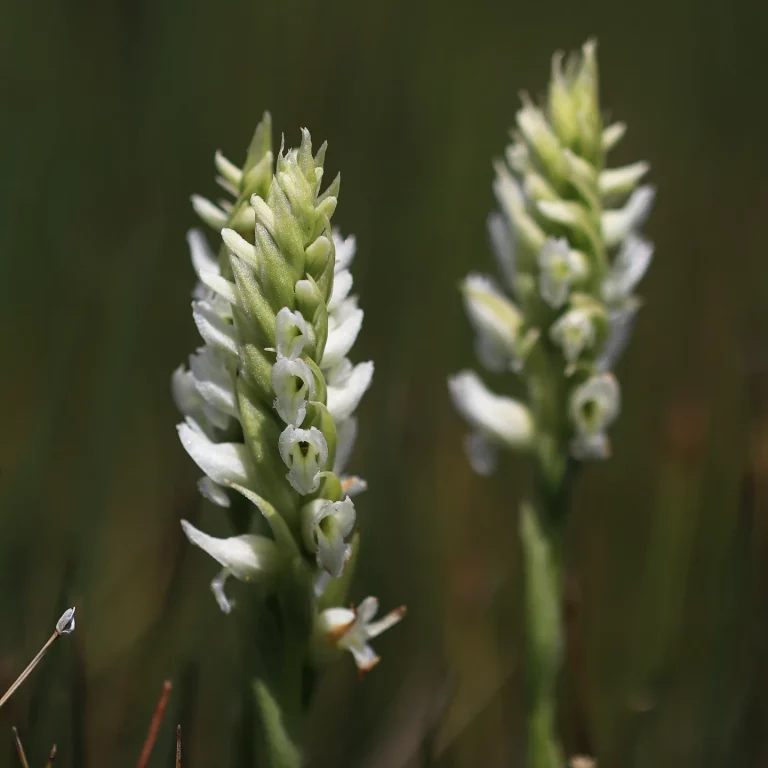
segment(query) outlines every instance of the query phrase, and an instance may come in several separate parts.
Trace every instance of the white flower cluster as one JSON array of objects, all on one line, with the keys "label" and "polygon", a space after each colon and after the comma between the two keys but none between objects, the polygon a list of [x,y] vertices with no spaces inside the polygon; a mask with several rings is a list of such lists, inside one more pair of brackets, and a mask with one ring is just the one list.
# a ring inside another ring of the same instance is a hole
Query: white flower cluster
[{"label": "white flower cluster", "polygon": [[[649,168],[645,162],[606,170],[605,155],[620,139],[626,127],[619,123],[603,128],[598,100],[597,67],[594,43],[587,43],[580,57],[572,57],[563,68],[563,54],[555,55],[547,105],[541,109],[526,99],[517,116],[517,131],[503,161],[497,162],[494,189],[501,210],[489,217],[489,237],[510,298],[489,276],[471,275],[461,284],[465,307],[476,334],[476,349],[481,363],[492,372],[519,371],[528,386],[530,405],[492,394],[474,373],[465,371],[451,378],[449,386],[455,405],[474,429],[467,442],[469,459],[478,473],[491,472],[498,446],[534,448],[539,437],[558,444],[566,439],[575,458],[600,458],[609,455],[607,429],[619,414],[619,386],[610,371],[626,344],[639,303],[632,293],[649,265],[654,248],[638,234],[653,203],[654,189],[638,184]],[[564,386],[551,387],[552,376],[563,376]],[[549,391],[565,395],[541,396]]]},{"label": "white flower cluster", "polygon": [[188,368],[181,367],[173,374],[173,398],[186,419],[177,427],[182,445],[204,473],[199,485],[202,494],[216,505],[230,507],[235,491],[250,500],[271,526],[275,538],[249,534],[220,539],[206,535],[184,520],[181,524],[189,540],[212,556],[223,568],[211,585],[219,605],[226,614],[234,607],[223,588],[229,575],[243,581],[270,578],[280,567],[285,542],[315,562],[318,598],[330,580],[342,576],[356,517],[352,496],[366,488],[364,480],[342,474],[353,449],[357,431],[356,408],[372,380],[373,362],[352,364],[348,357],[362,326],[363,314],[352,291],[350,266],[355,254],[355,238],[342,239],[329,225],[337,203],[338,180],[320,193],[325,145],[313,158],[309,134],[304,130],[300,148],[279,153],[274,175],[266,120],[257,131],[244,169],[216,154],[220,184],[235,197],[235,203],[216,203],[193,197],[195,212],[222,234],[221,257],[215,257],[202,233],[194,229],[188,237],[192,260],[199,282],[194,292],[193,317],[204,343],[190,358]]}]

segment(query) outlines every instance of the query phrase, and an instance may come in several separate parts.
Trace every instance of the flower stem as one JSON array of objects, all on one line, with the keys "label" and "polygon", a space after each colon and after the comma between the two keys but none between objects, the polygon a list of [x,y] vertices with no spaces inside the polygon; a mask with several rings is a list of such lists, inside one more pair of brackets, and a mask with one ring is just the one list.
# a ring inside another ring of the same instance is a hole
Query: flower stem
[{"label": "flower stem", "polygon": [[552,476],[542,467],[537,472],[537,505],[524,504],[521,514],[520,533],[524,560],[527,661],[526,702],[528,729],[528,765],[532,768],[563,768],[564,758],[556,723],[557,703],[557,685],[564,657],[563,586],[563,552],[564,524],[572,486],[580,465],[572,460],[564,460],[564,470],[555,484],[551,482]]}]

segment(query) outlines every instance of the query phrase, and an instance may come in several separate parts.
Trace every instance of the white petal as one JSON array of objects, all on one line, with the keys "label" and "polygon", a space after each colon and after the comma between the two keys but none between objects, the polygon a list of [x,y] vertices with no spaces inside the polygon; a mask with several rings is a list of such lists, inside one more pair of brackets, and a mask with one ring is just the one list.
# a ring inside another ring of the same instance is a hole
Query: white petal
[{"label": "white petal", "polygon": [[236,356],[238,352],[235,330],[233,325],[225,320],[216,313],[210,303],[206,301],[194,301],[193,306],[193,318],[202,337],[206,342],[232,355]]},{"label": "white petal", "polygon": [[324,531],[318,530],[316,539],[317,541],[317,552],[316,557],[318,567],[328,572],[334,578],[338,578],[343,572],[345,559],[347,548],[342,537],[334,530],[331,535],[327,535]]},{"label": "white petal", "polygon": [[487,436],[503,444],[513,447],[528,446],[533,435],[533,420],[528,409],[513,399],[496,395],[490,392],[475,373],[471,371],[464,371],[449,379],[449,389],[455,406],[470,424]]},{"label": "white petal", "polygon": [[288,424],[300,426],[306,415],[306,402],[314,396],[314,377],[310,368],[306,362],[279,356],[271,371],[271,383],[276,395],[274,406],[281,418]]},{"label": "white petal", "polygon": [[367,361],[356,365],[343,385],[339,386],[328,384],[327,391],[327,407],[330,413],[336,421],[342,421],[350,417],[357,407],[363,395],[371,384],[374,368],[373,362]]},{"label": "white petal", "polygon": [[247,581],[269,566],[274,542],[264,537],[249,535],[244,535],[226,538],[213,537],[199,530],[187,521],[182,519],[181,524],[185,534],[191,543],[201,548],[239,580]]},{"label": "white petal", "polygon": [[377,598],[372,596],[368,596],[361,601],[356,611],[357,619],[361,624],[366,625],[370,622],[377,613],[379,604]]},{"label": "white petal", "polygon": [[351,376],[354,368],[349,358],[345,358],[331,368],[324,370],[327,384],[337,387],[340,387],[346,384]]},{"label": "white petal", "polygon": [[614,377],[609,373],[604,373],[591,378],[572,392],[569,410],[571,419],[579,436],[583,438],[592,438],[600,434],[615,420],[620,410],[620,390]]},{"label": "white petal", "polygon": [[299,311],[292,311],[284,306],[276,315],[275,326],[277,350],[278,354],[287,358],[295,359],[300,356],[309,338],[309,328],[307,322]]},{"label": "white petal", "polygon": [[369,638],[374,638],[401,621],[404,617],[406,612],[404,605],[387,614],[378,621],[369,623],[366,629],[366,633]]},{"label": "white petal", "polygon": [[482,363],[491,370],[498,371],[510,368],[517,355],[520,328],[522,324],[522,316],[518,310],[495,285],[489,277],[471,273],[462,283],[461,289],[467,315],[477,335],[477,351]]},{"label": "white petal", "polygon": [[367,481],[357,476],[349,476],[343,475],[340,477],[342,490],[345,494],[351,497],[355,496],[367,490]]},{"label": "white petal", "polygon": [[203,497],[215,504],[222,507],[229,508],[231,504],[229,497],[224,487],[220,486],[208,477],[204,476],[198,482],[198,489]]},{"label": "white petal", "polygon": [[318,566],[325,570],[334,578],[338,578],[343,570],[348,548],[344,541],[353,528],[355,519],[355,508],[348,496],[344,501],[335,502],[325,499],[316,499],[302,508],[302,533],[307,550],[316,553]]},{"label": "white petal", "polygon": [[553,309],[558,309],[566,303],[574,280],[579,277],[582,270],[576,255],[571,249],[566,239],[549,238],[537,256],[539,271],[539,290],[542,297]]},{"label": "white petal", "polygon": [[308,430],[302,429],[289,425],[280,435],[278,446],[281,457],[289,471],[286,476],[290,484],[298,493],[305,495],[314,492],[319,486],[319,472],[324,470],[328,457],[328,449],[325,437],[317,428],[312,427]]},{"label": "white petal", "polygon": [[622,243],[621,247],[602,286],[602,296],[607,303],[618,303],[628,298],[647,270],[653,255],[653,244],[631,232]]},{"label": "white petal", "polygon": [[337,420],[337,444],[335,460],[333,470],[335,474],[341,475],[347,464],[353,450],[357,434],[357,421],[354,417],[350,417],[344,420]]},{"label": "white petal", "polygon": [[183,365],[177,368],[173,373],[171,387],[173,400],[178,410],[185,415],[194,415],[198,412],[202,405],[202,398],[197,389],[195,378],[191,371],[185,369]]},{"label": "white petal", "polygon": [[331,580],[330,574],[327,571],[321,570],[316,573],[314,584],[314,593],[317,598],[322,596],[327,586]]},{"label": "white petal", "polygon": [[335,247],[335,267],[336,271],[347,269],[350,265],[354,258],[356,250],[356,240],[354,235],[350,235],[345,238],[343,238],[338,230],[334,228],[333,233],[333,239]]},{"label": "white petal", "polygon": [[323,369],[331,368],[343,359],[352,348],[361,328],[363,319],[363,309],[354,309],[347,313],[338,325],[332,328],[329,324],[328,338],[326,344],[321,365]]},{"label": "white petal", "polygon": [[513,290],[515,283],[515,246],[513,233],[507,221],[503,215],[497,212],[492,214],[488,217],[487,226],[490,240],[497,263],[508,287]]},{"label": "white petal", "polygon": [[233,482],[243,485],[248,483],[249,477],[250,459],[245,445],[238,443],[214,443],[204,434],[187,423],[181,423],[177,428],[182,445],[198,466],[215,482],[221,485],[226,485]]},{"label": "white petal", "polygon": [[228,216],[225,212],[208,200],[198,195],[193,195],[191,199],[194,211],[203,221],[215,230],[220,231],[226,225]]},{"label": "white petal", "polygon": [[259,265],[256,248],[233,229],[226,228],[221,231],[222,239],[230,253],[238,257],[251,266],[258,267]]},{"label": "white petal", "polygon": [[372,647],[366,643],[349,643],[346,647],[352,654],[356,665],[360,672],[369,672],[380,661],[380,657],[377,655]]},{"label": "white petal", "polygon": [[241,169],[229,160],[218,150],[215,155],[215,164],[218,171],[226,180],[236,187],[240,185],[243,173]]},{"label": "white petal", "polygon": [[627,127],[625,123],[617,122],[605,128],[602,135],[602,147],[605,152],[609,152],[621,139],[625,133]]},{"label": "white petal", "polygon": [[497,446],[483,435],[477,432],[467,436],[464,445],[466,455],[473,470],[478,474],[483,476],[487,476],[493,473],[496,469],[498,458],[498,453]]},{"label": "white petal", "polygon": [[202,272],[200,277],[203,284],[216,294],[231,304],[238,304],[238,296],[235,284],[227,280],[216,273],[212,272]]},{"label": "white petal", "polygon": [[623,208],[616,210],[607,210],[602,215],[601,224],[603,236],[607,247],[617,246],[628,234],[641,226],[650,212],[655,196],[655,189],[645,184],[634,191]]},{"label": "white petal", "polygon": [[192,229],[187,232],[187,240],[193,267],[198,278],[202,280],[202,273],[209,273],[220,274],[218,261],[206,238],[199,229]]},{"label": "white petal", "polygon": [[558,319],[550,329],[550,338],[561,347],[566,361],[571,364],[576,362],[584,350],[590,347],[594,344],[596,336],[594,327],[589,313],[581,309],[571,309]]},{"label": "white petal", "polygon": [[221,359],[217,355],[214,348],[206,346],[199,349],[195,354],[190,357],[190,365],[191,371],[194,376],[196,388],[204,400],[215,409],[233,417],[238,417],[239,414],[236,395],[232,378]]},{"label": "white petal", "polygon": [[613,368],[623,352],[631,336],[640,302],[628,302],[626,306],[610,312],[609,317],[609,334],[599,359],[596,364],[599,371],[609,371]]},{"label": "white petal", "polygon": [[356,621],[356,615],[354,611],[346,608],[337,607],[323,610],[317,617],[317,628],[322,635],[326,635],[338,638],[341,634],[346,632]]},{"label": "white petal", "polygon": [[589,435],[578,435],[571,441],[570,450],[572,456],[578,460],[601,459],[609,458],[610,453],[610,444],[604,431]]},{"label": "white petal", "polygon": [[600,192],[603,196],[610,197],[626,194],[632,191],[640,180],[649,171],[649,163],[641,161],[633,164],[617,168],[607,169],[601,172],[599,176],[599,188]]},{"label": "white petal", "polygon": [[514,238],[516,243],[521,243],[528,249],[537,253],[544,244],[546,237],[542,229],[526,210],[525,199],[519,183],[512,175],[504,163],[495,163],[496,177],[493,186],[494,192],[503,211],[511,225]]},{"label": "white petal", "polygon": [[230,614],[235,605],[235,601],[227,598],[225,591],[225,584],[229,574],[228,569],[222,569],[214,578],[211,583],[211,589],[218,605],[221,611],[226,614]]},{"label": "white petal", "polygon": [[336,272],[331,297],[328,303],[328,308],[329,312],[333,312],[348,296],[351,290],[353,284],[353,280],[351,272],[345,268]]}]

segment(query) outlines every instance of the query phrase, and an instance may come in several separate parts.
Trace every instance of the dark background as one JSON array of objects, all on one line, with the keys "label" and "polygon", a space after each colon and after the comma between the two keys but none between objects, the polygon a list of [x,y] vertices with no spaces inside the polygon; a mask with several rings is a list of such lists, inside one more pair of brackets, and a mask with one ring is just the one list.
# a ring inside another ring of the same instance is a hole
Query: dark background
[{"label": "dark background", "polygon": [[56,740],[60,766],[134,766],[164,678],[176,686],[152,766],[170,766],[174,724],[184,723],[185,768],[235,766],[244,682],[238,675],[232,622],[218,612],[208,588],[215,564],[183,542],[177,519],[188,515],[212,532],[226,531],[221,512],[201,505],[194,488],[198,472],[177,442],[169,374],[198,343],[189,306],[193,278],[183,235],[193,223],[189,194],[215,195],[212,160],[217,147],[239,163],[263,108],[291,145],[304,125],[329,145],[329,172],[343,172],[336,224],[359,239],[354,279],[367,316],[354,359],[375,359],[377,374],[361,408],[361,436],[352,465],[371,485],[357,506],[365,538],[355,595],[377,594],[386,608],[408,602],[408,620],[376,642],[384,661],[361,685],[348,658],[327,673],[312,730],[313,766],[519,766],[521,750],[519,577],[515,511],[527,484],[524,461],[511,456],[490,481],[471,474],[460,446],[465,429],[451,408],[444,383],[448,373],[475,363],[456,285],[466,271],[493,269],[484,227],[493,202],[491,158],[503,151],[522,89],[544,93],[551,54],[597,35],[605,110],[630,128],[612,161],[649,160],[659,197],[648,227],[657,255],[641,291],[646,300],[632,346],[618,368],[625,401],[611,461],[589,466],[577,490],[570,531],[569,634],[575,673],[565,686],[564,724],[571,750],[598,749],[602,767],[768,766],[768,690],[765,551],[768,540],[768,255],[764,235],[768,208],[767,7],[764,2],[458,2],[376,2],[209,0],[11,0],[0,8],[0,681],[7,686],[42,644],[65,606],[77,603],[77,632],[61,640],[0,716],[0,764],[13,765],[10,726],[19,725],[32,764],[40,766]]}]

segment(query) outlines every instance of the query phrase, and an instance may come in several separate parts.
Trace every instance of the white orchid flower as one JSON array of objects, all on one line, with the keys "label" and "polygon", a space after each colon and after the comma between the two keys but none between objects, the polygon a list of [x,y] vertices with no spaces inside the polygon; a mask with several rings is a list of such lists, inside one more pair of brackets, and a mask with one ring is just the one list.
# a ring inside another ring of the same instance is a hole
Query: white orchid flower
[{"label": "white orchid flower", "polygon": [[620,413],[620,390],[615,378],[607,372],[591,378],[575,389],[571,396],[569,414],[575,430],[575,436],[571,445],[571,452],[577,458],[607,458],[611,450],[605,431]]},{"label": "white orchid flower", "polygon": [[545,302],[554,309],[558,309],[566,303],[574,281],[585,275],[586,269],[583,256],[572,250],[565,239],[549,238],[539,252],[537,257],[539,272],[539,292]]},{"label": "white orchid flower", "polygon": [[276,569],[278,562],[278,553],[274,541],[263,536],[245,535],[226,538],[216,538],[202,532],[186,520],[182,520],[181,524],[185,534],[191,543],[199,547],[213,558],[223,567],[221,571],[212,581],[211,587],[220,609],[225,613],[230,613],[235,603],[227,598],[224,589],[227,578],[232,576],[241,581],[248,582],[259,576],[271,573]]},{"label": "white orchid flower", "polygon": [[461,289],[467,314],[476,334],[476,350],[481,361],[489,370],[497,372],[514,367],[519,355],[520,329],[523,321],[521,313],[513,303],[505,296],[487,275],[471,274],[462,282]]},{"label": "white orchid flower", "polygon": [[314,395],[314,376],[308,364],[302,360],[279,356],[272,369],[271,380],[276,397],[274,407],[284,422],[298,426],[302,424],[306,414],[307,401],[312,399]]},{"label": "white orchid flower", "polygon": [[399,622],[405,616],[406,610],[404,606],[399,607],[377,621],[372,620],[378,610],[378,600],[374,597],[367,597],[360,604],[357,609],[333,608],[322,611],[317,618],[316,629],[319,636],[326,642],[341,650],[347,650],[352,654],[360,674],[369,672],[381,659],[369,644],[370,640],[376,637]]},{"label": "white orchid flower", "polygon": [[551,340],[562,348],[563,354],[568,364],[573,365],[585,350],[593,346],[596,339],[595,328],[589,311],[582,308],[573,308],[563,315],[551,326],[550,333]]},{"label": "white orchid flower", "polygon": [[302,529],[305,545],[309,551],[316,554],[318,566],[335,578],[341,575],[348,552],[348,545],[345,544],[345,540],[353,530],[356,517],[354,505],[348,495],[344,500],[335,502],[325,499],[315,499],[302,509]]},{"label": "white orchid flower", "polygon": [[281,434],[279,440],[279,451],[282,459],[289,470],[286,476],[290,484],[299,493],[304,495],[315,492],[319,486],[319,473],[324,470],[328,457],[328,448],[326,440],[322,432],[315,427],[308,429],[302,429],[289,425]]}]

